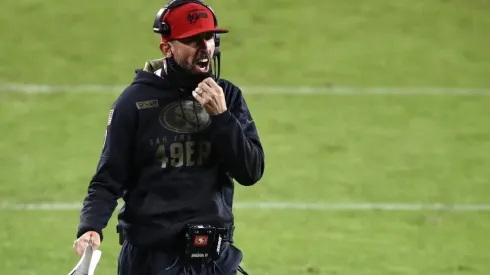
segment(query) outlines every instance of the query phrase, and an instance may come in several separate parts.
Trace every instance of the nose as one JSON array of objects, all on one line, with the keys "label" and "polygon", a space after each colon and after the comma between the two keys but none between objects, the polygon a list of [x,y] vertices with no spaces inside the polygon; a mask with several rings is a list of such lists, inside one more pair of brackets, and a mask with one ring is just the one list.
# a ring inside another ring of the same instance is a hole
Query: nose
[{"label": "nose", "polygon": [[200,49],[207,50],[208,50],[209,46],[207,42],[209,42],[204,38],[206,37],[199,37],[199,40],[198,41]]}]

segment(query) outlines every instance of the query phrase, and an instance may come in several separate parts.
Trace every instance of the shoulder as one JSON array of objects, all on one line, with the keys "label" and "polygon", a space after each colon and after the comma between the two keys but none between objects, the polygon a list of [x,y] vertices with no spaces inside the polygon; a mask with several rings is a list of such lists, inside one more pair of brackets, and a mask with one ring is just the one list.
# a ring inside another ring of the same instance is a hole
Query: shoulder
[{"label": "shoulder", "polygon": [[142,83],[132,83],[124,88],[120,94],[116,98],[113,105],[119,106],[125,108],[137,109],[137,103],[139,102],[151,100],[156,98],[156,93],[153,87],[149,85]]},{"label": "shoulder", "polygon": [[112,112],[117,113],[127,118],[133,118],[138,116],[138,104],[152,103],[146,98],[150,98],[146,95],[145,90],[148,89],[145,85],[137,84],[132,84],[125,87],[121,92],[113,101],[111,109]]},{"label": "shoulder", "polygon": [[135,96],[137,92],[137,88],[132,85],[125,87],[122,91],[115,99],[113,103],[113,108],[126,109],[131,109],[134,104],[135,100]]},{"label": "shoulder", "polygon": [[237,85],[226,79],[220,78],[218,81],[218,85],[219,85],[223,88],[224,92],[237,92],[241,93],[241,88],[237,86]]},{"label": "shoulder", "polygon": [[218,85],[221,86],[225,95],[226,101],[229,103],[231,103],[244,100],[243,97],[243,93],[241,88],[230,81],[226,79],[219,79],[218,81]]}]

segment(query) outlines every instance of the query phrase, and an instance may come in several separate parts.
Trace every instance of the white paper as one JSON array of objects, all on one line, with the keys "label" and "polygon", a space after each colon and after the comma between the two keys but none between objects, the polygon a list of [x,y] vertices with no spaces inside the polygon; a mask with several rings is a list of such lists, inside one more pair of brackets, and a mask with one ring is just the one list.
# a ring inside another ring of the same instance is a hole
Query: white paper
[{"label": "white paper", "polygon": [[79,261],[75,267],[67,274],[70,275],[94,275],[95,270],[98,263],[101,257],[102,252],[99,250],[94,250],[92,246],[88,245],[84,252],[84,253]]}]

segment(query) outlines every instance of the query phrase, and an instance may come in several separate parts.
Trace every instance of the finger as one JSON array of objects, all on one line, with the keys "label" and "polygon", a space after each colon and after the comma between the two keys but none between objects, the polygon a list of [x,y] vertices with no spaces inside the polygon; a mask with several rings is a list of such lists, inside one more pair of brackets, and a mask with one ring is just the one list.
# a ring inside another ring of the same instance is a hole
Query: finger
[{"label": "finger", "polygon": [[207,78],[202,82],[204,82],[212,88],[219,89],[221,88],[216,82],[213,78],[207,77],[209,78]]},{"label": "finger", "polygon": [[217,84],[212,78],[208,78],[203,81],[206,85],[210,87],[211,91],[210,93],[214,94],[216,96],[223,96],[223,91],[222,87]]},{"label": "finger", "polygon": [[205,82],[201,82],[201,84],[200,82],[198,86],[201,90],[202,88],[203,93],[208,93],[213,94],[215,93],[211,86],[210,86]]},{"label": "finger", "polygon": [[92,243],[92,247],[95,249],[98,249],[100,246],[100,242],[99,241],[95,241]]},{"label": "finger", "polygon": [[194,90],[198,95],[202,95],[203,91],[204,90],[200,87],[198,87]]},{"label": "finger", "polygon": [[218,95],[214,89],[206,85],[204,88],[200,88],[204,91],[203,92],[201,95],[202,97],[206,99],[210,99],[214,98]]},{"label": "finger", "polygon": [[76,252],[78,256],[82,256],[85,250],[88,245],[88,243],[82,242],[77,242],[76,247]]},{"label": "finger", "polygon": [[218,83],[212,82],[211,85],[213,86],[211,86],[215,91],[219,93],[223,93],[223,91],[222,87],[217,84]]},{"label": "finger", "polygon": [[204,105],[205,101],[205,99],[201,96],[203,95],[199,94],[194,90],[192,93],[193,97],[202,105]]},{"label": "finger", "polygon": [[204,105],[202,104],[208,104],[213,101],[214,95],[214,93],[211,88],[207,88],[210,89],[205,92],[204,92],[200,95],[203,100],[203,103],[200,104]]}]

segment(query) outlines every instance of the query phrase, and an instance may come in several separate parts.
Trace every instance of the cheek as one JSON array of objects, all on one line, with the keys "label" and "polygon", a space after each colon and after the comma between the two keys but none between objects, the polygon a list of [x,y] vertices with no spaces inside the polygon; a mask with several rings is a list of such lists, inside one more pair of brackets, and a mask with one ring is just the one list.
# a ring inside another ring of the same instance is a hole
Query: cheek
[{"label": "cheek", "polygon": [[175,58],[176,59],[183,62],[188,60],[189,59],[189,55],[188,51],[182,49],[178,49],[173,51],[173,54]]}]

